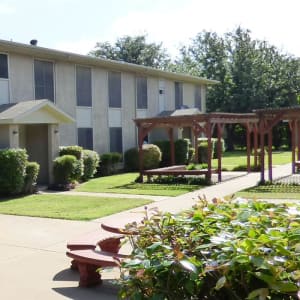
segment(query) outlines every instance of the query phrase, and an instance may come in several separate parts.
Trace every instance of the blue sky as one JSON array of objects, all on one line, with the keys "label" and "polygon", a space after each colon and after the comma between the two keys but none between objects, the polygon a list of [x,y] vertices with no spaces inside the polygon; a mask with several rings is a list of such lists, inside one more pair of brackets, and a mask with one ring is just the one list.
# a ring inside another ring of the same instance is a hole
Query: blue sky
[{"label": "blue sky", "polygon": [[203,30],[212,30],[221,33],[229,31],[239,25],[252,31],[252,36],[256,38],[265,39],[288,53],[300,56],[300,40],[299,36],[300,22],[299,14],[300,8],[300,1],[296,0],[196,0],[70,0],[0,0],[0,39],[11,40],[18,42],[27,43],[34,38],[39,41],[39,46],[52,48],[84,54],[93,48],[97,41],[108,41],[112,42],[118,37],[125,35],[132,35],[147,33],[149,41],[162,42],[165,47],[175,56],[180,45],[187,45],[191,39],[199,32]]}]

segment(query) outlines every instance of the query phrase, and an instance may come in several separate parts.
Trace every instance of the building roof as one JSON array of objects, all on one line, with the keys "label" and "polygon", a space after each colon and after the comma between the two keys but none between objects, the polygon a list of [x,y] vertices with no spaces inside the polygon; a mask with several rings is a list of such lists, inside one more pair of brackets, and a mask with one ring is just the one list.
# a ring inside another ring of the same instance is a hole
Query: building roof
[{"label": "building roof", "polygon": [[170,72],[157,69],[150,67],[143,66],[120,61],[108,60],[109,59],[98,58],[86,55],[81,55],[73,53],[67,52],[26,44],[3,40],[0,40],[0,52],[10,52],[29,55],[37,58],[53,60],[60,61],[66,61],[71,62],[77,64],[81,64],[110,69],[118,71],[124,71],[137,73],[142,74],[148,76],[155,76],[177,81],[181,81],[199,84],[215,84],[219,83],[218,81],[190,75],[181,73]]},{"label": "building roof", "polygon": [[24,101],[17,103],[4,104],[0,105],[0,124],[47,124],[70,123],[75,122],[75,120],[67,114],[61,110],[56,107],[53,103],[45,99],[40,100],[36,100]]}]

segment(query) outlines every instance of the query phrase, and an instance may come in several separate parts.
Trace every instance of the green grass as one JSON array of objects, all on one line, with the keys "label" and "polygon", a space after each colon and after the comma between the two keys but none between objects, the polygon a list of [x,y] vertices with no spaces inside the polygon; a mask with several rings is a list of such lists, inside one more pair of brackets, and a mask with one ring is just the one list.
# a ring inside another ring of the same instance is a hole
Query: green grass
[{"label": "green grass", "polygon": [[7,214],[27,216],[41,217],[62,219],[75,220],[90,220],[113,214],[121,211],[151,203],[153,201],[142,199],[126,199],[102,197],[73,196],[61,195],[31,195],[22,197],[7,199],[0,199],[0,213]]},{"label": "green grass", "polygon": [[160,184],[136,183],[134,182],[138,175],[138,173],[126,173],[116,175],[101,177],[93,179],[83,184],[76,188],[76,191],[111,193],[131,194],[144,195],[176,196],[201,188],[201,186],[197,185],[174,184],[170,185],[166,184]]},{"label": "green grass", "polygon": [[300,200],[300,186],[296,185],[278,184],[268,184],[266,185],[261,185],[254,187],[246,189],[236,193],[235,196],[245,198],[269,199],[296,199]]},{"label": "green grass", "polygon": [[[230,152],[225,152],[222,157],[222,168],[227,170],[230,171],[235,167],[239,166],[240,165],[245,165],[246,167],[247,161],[247,156],[245,151],[234,151]],[[279,151],[275,152],[275,150],[272,155],[272,164],[275,165],[279,165],[289,163],[291,163],[292,159],[290,151]],[[212,161],[212,165],[215,169],[217,167],[218,161],[217,159],[213,159]],[[267,161],[268,157],[266,153],[265,158],[265,162],[267,166]],[[254,160],[253,156],[251,156],[251,164],[253,164]]]}]

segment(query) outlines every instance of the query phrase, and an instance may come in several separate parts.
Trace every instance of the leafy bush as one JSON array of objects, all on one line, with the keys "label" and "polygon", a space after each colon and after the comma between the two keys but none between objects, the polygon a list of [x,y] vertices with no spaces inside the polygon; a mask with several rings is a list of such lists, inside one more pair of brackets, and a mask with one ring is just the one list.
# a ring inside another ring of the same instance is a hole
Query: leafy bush
[{"label": "leafy bush", "polygon": [[300,261],[299,257],[300,249],[300,225],[299,221],[300,205],[290,207],[284,204],[275,204],[253,201],[238,201],[230,203],[214,199],[212,204],[207,203],[204,198],[193,209],[180,215],[164,214],[159,214],[146,218],[141,226],[133,224],[127,226],[138,234],[131,238],[133,248],[131,259],[122,264],[121,282],[122,286],[119,295],[121,299],[205,299],[209,300],[244,299],[279,299],[277,300],[299,299]]},{"label": "leafy bush", "polygon": [[23,192],[26,194],[30,194],[36,192],[36,186],[38,174],[39,174],[40,166],[38,163],[34,162],[27,162],[26,165],[25,176],[24,181]]},{"label": "leafy bush", "polygon": [[201,163],[208,163],[208,143],[203,141],[203,142],[200,143],[198,147],[198,162]]},{"label": "leafy bush", "polygon": [[13,194],[17,194],[22,192],[24,184],[25,170],[26,166],[27,156],[26,150],[22,149],[4,149],[0,151],[0,194],[2,195]]},{"label": "leafy bush", "polygon": [[201,164],[196,164],[192,163],[186,166],[186,170],[198,170],[207,169],[208,167],[209,166],[205,163]]},{"label": "leafy bush", "polygon": [[157,146],[153,144],[144,144],[142,148],[143,154],[143,165],[145,170],[151,169],[158,168],[161,160],[161,152],[158,146]]},{"label": "leafy bush", "polygon": [[130,172],[139,170],[139,158],[138,149],[136,148],[132,148],[125,151],[124,156],[124,166],[125,170]]},{"label": "leafy bush", "polygon": [[[207,151],[208,139],[206,138],[199,138],[198,141],[198,146],[200,147],[199,156],[199,162],[207,162]],[[218,148],[218,139],[216,138],[211,138],[212,150],[212,158],[217,158]],[[225,151],[225,144],[224,139],[221,139],[221,152],[224,153]],[[201,154],[200,152],[201,150]]]},{"label": "leafy bush", "polygon": [[188,157],[189,144],[188,140],[184,139],[179,139],[174,142],[175,152],[175,163],[180,165],[185,164],[187,163]]},{"label": "leafy bush", "polygon": [[86,181],[87,180],[93,177],[97,170],[98,164],[99,166],[99,161],[100,159],[98,153],[94,151],[85,149],[83,151],[83,158],[84,170],[83,174],[82,179]]},{"label": "leafy bush", "polygon": [[[231,170],[234,171],[247,171],[247,165],[239,165],[235,167]],[[261,169],[260,165],[257,165],[256,168],[253,164],[252,166],[251,164],[250,169],[252,172],[256,172],[260,171],[260,167]]]},{"label": "leafy bush", "polygon": [[78,160],[82,159],[83,155],[83,148],[80,146],[74,145],[72,146],[64,146],[60,147],[59,154],[59,156],[67,155],[71,155],[75,156]]},{"label": "leafy bush", "polygon": [[160,166],[165,167],[165,166],[169,166],[171,162],[170,144],[171,143],[167,140],[162,140],[160,141],[155,141],[153,144],[157,145],[159,148],[162,154],[162,156]]},{"label": "leafy bush", "polygon": [[182,184],[193,185],[197,185],[206,186],[211,184],[211,182],[206,179],[207,178],[196,176],[191,176],[187,177],[183,176],[176,176],[170,175],[168,176],[162,176],[154,177],[152,183],[159,184],[177,185]]},{"label": "leafy bush", "polygon": [[120,162],[122,158],[122,154],[121,154],[117,152],[112,152],[110,153],[105,153],[101,155],[100,160],[101,160],[100,165],[99,174],[105,176],[110,175],[115,173],[116,171],[116,164]]},{"label": "leafy bush", "polygon": [[83,174],[83,167],[81,161],[76,158],[75,156],[71,155],[64,155],[59,157],[58,157],[54,160],[53,169],[54,178],[55,184],[62,185],[67,185],[76,181],[80,180],[80,179]]}]

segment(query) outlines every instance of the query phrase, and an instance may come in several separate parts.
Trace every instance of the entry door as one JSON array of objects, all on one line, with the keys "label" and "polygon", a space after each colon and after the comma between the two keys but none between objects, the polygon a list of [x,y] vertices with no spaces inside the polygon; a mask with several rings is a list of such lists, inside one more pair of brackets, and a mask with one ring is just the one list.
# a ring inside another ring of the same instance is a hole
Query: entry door
[{"label": "entry door", "polygon": [[40,170],[38,178],[38,183],[47,184],[49,180],[49,172],[48,174],[49,169],[48,164],[48,125],[46,124],[38,125],[26,125],[26,139],[25,143],[27,152],[29,156],[29,161],[34,161],[40,164]]}]

